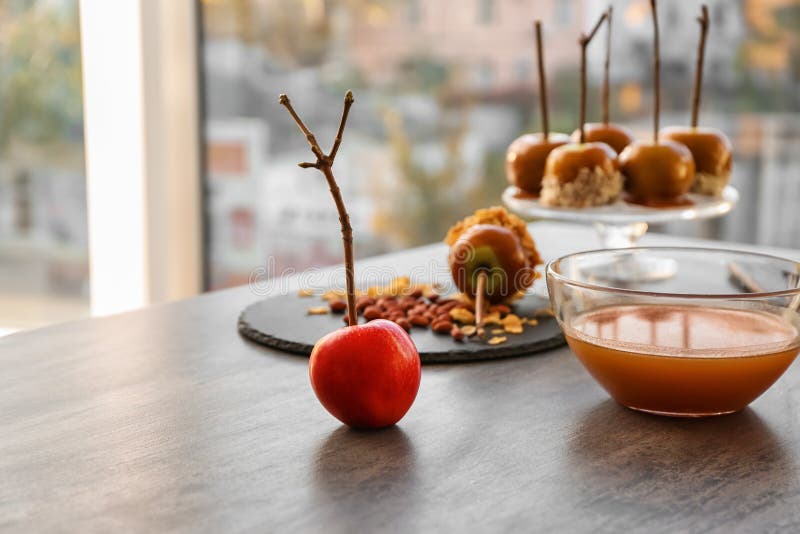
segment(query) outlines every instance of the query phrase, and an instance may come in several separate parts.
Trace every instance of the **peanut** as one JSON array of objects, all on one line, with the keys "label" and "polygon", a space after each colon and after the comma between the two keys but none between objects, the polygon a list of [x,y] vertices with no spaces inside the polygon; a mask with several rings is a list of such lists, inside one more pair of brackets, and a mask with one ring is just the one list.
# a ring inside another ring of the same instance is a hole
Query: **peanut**
[{"label": "peanut", "polygon": [[406,331],[410,331],[411,327],[411,323],[404,317],[400,317],[402,318],[399,318],[394,321],[395,323]]},{"label": "peanut", "polygon": [[360,313],[364,311],[367,307],[375,304],[375,300],[371,297],[367,296],[362,296],[357,298],[356,303],[356,310]]},{"label": "peanut", "polygon": [[450,331],[450,334],[453,339],[457,341],[462,341],[464,338],[464,334],[461,329],[454,325]]},{"label": "peanut", "polygon": [[329,307],[331,312],[339,314],[344,312],[347,308],[347,303],[342,300],[331,300],[329,303]]},{"label": "peanut", "polygon": [[492,313],[498,313],[501,315],[507,314],[511,312],[511,310],[509,306],[502,304],[497,304],[489,307],[489,312]]},{"label": "peanut", "polygon": [[381,309],[377,305],[373,305],[365,308],[363,314],[364,318],[369,321],[381,318],[383,314]]},{"label": "peanut", "polygon": [[448,320],[442,320],[437,322],[433,323],[432,327],[431,327],[434,332],[440,334],[448,334],[452,330],[453,326],[452,322]]},{"label": "peanut", "polygon": [[422,327],[426,327],[430,325],[430,320],[426,316],[422,315],[410,315],[408,319],[411,324],[415,326]]}]

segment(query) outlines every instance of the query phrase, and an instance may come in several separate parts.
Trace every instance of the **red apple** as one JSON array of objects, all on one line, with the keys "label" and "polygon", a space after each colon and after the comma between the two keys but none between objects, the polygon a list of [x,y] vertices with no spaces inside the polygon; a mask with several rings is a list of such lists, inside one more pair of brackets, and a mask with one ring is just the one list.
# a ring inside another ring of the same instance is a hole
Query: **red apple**
[{"label": "red apple", "polygon": [[408,334],[394,322],[378,319],[362,325],[349,326],[326,335],[317,342],[312,352],[309,363],[309,373],[313,389],[321,404],[335,417],[347,425],[356,428],[380,428],[395,424],[404,416],[416,398],[421,378],[421,364],[417,349]]}]

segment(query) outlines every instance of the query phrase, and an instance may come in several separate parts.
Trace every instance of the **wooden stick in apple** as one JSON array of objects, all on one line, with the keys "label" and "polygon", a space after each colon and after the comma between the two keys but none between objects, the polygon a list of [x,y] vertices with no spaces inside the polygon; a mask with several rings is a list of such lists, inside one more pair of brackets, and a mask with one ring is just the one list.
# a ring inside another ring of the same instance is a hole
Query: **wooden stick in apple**
[{"label": "wooden stick in apple", "polygon": [[475,318],[477,334],[481,337],[485,336],[484,323],[483,325],[485,304],[487,275],[486,271],[483,270],[478,273],[477,282],[475,304]]},{"label": "wooden stick in apple", "polygon": [[341,142],[349,111],[354,101],[352,91],[347,91],[344,100],[344,108],[335,140],[331,151],[326,155],[322,150],[313,133],[312,134],[295,111],[287,95],[281,94],[278,101],[286,108],[305,136],[316,158],[316,162],[304,162],[297,164],[303,168],[315,168],[321,171],[325,177],[338,212],[344,249],[347,301],[348,324],[352,326],[357,324],[357,316],[355,304],[353,243],[353,234],[349,216],[344,205],[341,193],[332,171],[332,167]]},{"label": "wooden stick in apple", "polygon": [[623,187],[622,178],[617,169],[616,162],[617,154],[612,146],[603,141],[591,140],[587,137],[586,116],[587,74],[587,47],[607,17],[607,12],[603,12],[589,33],[582,33],[578,41],[581,48],[580,79],[579,126],[572,135],[577,144],[558,147],[549,154],[546,162],[540,200],[541,206],[580,208],[609,204],[617,200]]},{"label": "wooden stick in apple", "polygon": [[535,30],[537,54],[539,82],[539,99],[541,115],[542,136],[544,141],[547,141],[549,133],[549,121],[547,101],[547,89],[545,73],[541,21],[537,19],[534,24]]},{"label": "wooden stick in apple", "polygon": [[352,92],[347,91],[344,101],[344,108],[335,140],[328,155],[323,151],[315,137],[295,111],[288,97],[283,93],[278,100],[287,110],[306,138],[317,161],[299,163],[300,168],[317,168],[325,177],[339,215],[344,248],[348,309],[348,326],[329,333],[316,342],[309,359],[309,376],[313,390],[321,404],[335,417],[347,425],[357,428],[379,428],[395,424],[403,417],[413,403],[419,388],[421,373],[421,364],[418,352],[408,333],[394,322],[378,319],[358,326],[355,303],[353,237],[350,221],[338,185],[331,169],[340,146],[349,111],[354,101]]},{"label": "wooden stick in apple", "polygon": [[704,59],[705,47],[709,23],[708,13],[708,9],[706,5],[702,5],[701,10],[701,16],[697,18],[701,28],[701,33],[698,45],[698,51],[695,78],[694,82],[692,107],[691,124],[693,128],[698,126],[698,120],[701,97],[702,83],[702,76]]},{"label": "wooden stick in apple", "polygon": [[653,74],[654,94],[653,117],[653,142],[637,141],[625,148],[618,158],[619,166],[625,178],[625,188],[628,196],[627,201],[652,207],[665,208],[691,204],[692,202],[686,195],[692,185],[695,175],[695,163],[691,152],[684,144],[668,139],[659,139],[660,93],[660,58],[658,17],[656,0],[650,0],[653,26]]},{"label": "wooden stick in apple", "polygon": [[662,129],[660,133],[661,142],[675,141],[684,145],[690,150],[695,164],[694,179],[691,186],[691,191],[700,194],[718,196],[722,194],[730,179],[733,159],[731,142],[723,132],[709,127],[702,128],[698,126],[702,87],[702,76],[706,42],[709,26],[708,9],[706,5],[701,5],[701,16],[697,18],[700,28],[696,68],[693,91],[690,127],[672,126]]},{"label": "wooden stick in apple", "polygon": [[660,113],[660,46],[658,18],[656,0],[650,0],[653,26],[654,30],[653,65],[654,101],[653,141],[654,144],[658,144],[659,121]]},{"label": "wooden stick in apple", "polygon": [[523,195],[539,196],[546,158],[553,149],[566,144],[571,140],[564,133],[550,132],[549,123],[547,85],[545,71],[544,48],[542,34],[542,25],[540,20],[535,20],[533,25],[538,64],[539,100],[542,132],[536,133],[527,133],[520,136],[510,144],[506,153],[506,175],[510,184],[518,188]]},{"label": "wooden stick in apple", "polygon": [[613,9],[610,5],[606,11],[606,44],[601,104],[602,108],[602,122],[595,122],[583,123],[572,133],[573,142],[580,142],[581,130],[583,128],[585,141],[590,142],[600,142],[608,145],[618,154],[634,140],[633,132],[625,125],[610,123],[610,67],[611,53],[612,19]]},{"label": "wooden stick in apple", "polygon": [[613,6],[609,6],[606,12],[606,52],[604,66],[604,76],[602,90],[602,121],[604,125],[608,126],[610,119],[609,107],[610,89],[610,66],[611,44]]},{"label": "wooden stick in apple", "polygon": [[589,34],[582,34],[579,40],[581,47],[581,73],[580,114],[580,138],[579,142],[583,145],[586,141],[585,135],[586,109],[586,99],[587,85],[586,81],[587,75],[586,68],[587,60],[586,55],[587,47],[602,24],[606,20],[608,13],[604,12],[595,25]]}]

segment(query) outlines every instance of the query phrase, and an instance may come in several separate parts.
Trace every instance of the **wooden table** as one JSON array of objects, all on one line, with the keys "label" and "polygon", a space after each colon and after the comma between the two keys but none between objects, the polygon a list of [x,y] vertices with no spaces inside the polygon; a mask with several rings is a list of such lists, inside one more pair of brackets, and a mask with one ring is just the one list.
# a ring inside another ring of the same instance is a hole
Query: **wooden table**
[{"label": "wooden table", "polygon": [[[267,350],[238,338],[235,322],[240,309],[258,297],[245,287],[125,314],[70,323],[0,338],[0,529],[17,532],[50,531],[370,532],[379,531],[792,531],[800,531],[800,367],[796,363],[776,385],[741,414],[705,420],[676,420],[643,415],[618,407],[593,381],[566,348],[535,356],[484,363],[424,367],[418,400],[399,426],[378,432],[355,432],[341,426],[318,405],[308,384],[306,359]],[[586,228],[540,223],[532,228],[545,257],[597,246],[593,233]],[[393,265],[402,270],[445,256],[443,246],[437,245],[362,262],[359,267]],[[703,243],[652,235],[644,243]],[[777,251],[800,259],[799,251]]]}]

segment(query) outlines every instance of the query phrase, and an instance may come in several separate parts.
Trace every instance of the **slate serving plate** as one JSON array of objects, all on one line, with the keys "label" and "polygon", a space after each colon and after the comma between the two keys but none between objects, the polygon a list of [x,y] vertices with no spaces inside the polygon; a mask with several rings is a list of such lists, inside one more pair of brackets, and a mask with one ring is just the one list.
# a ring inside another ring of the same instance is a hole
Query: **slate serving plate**
[{"label": "slate serving plate", "polygon": [[[317,340],[324,335],[343,326],[342,314],[307,315],[307,308],[326,304],[316,297],[304,298],[292,294],[273,297],[259,301],[247,307],[241,314],[238,321],[238,329],[241,335],[250,340],[265,346],[287,352],[308,356]],[[541,317],[537,326],[526,325],[522,334],[506,334],[507,342],[497,345],[488,345],[485,341],[473,339],[456,342],[448,335],[435,334],[430,329],[412,328],[410,334],[417,347],[423,363],[445,363],[468,362],[534,354],[561,346],[566,342],[555,319],[551,317]],[[545,299],[530,295],[514,303],[514,313],[529,318],[536,310],[550,305]]]}]

